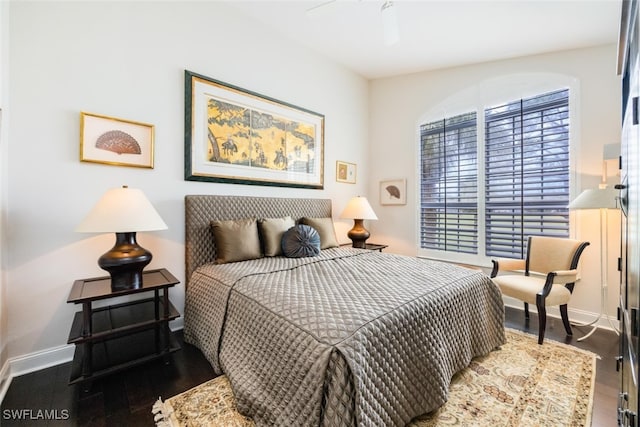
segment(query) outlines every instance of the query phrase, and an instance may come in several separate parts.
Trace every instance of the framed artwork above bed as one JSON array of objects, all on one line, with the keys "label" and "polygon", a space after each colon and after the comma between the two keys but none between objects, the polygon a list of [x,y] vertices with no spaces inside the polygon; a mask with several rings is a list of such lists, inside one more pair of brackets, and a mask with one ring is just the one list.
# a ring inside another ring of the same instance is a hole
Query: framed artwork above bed
[{"label": "framed artwork above bed", "polygon": [[322,189],[324,178],[324,115],[185,70],[185,180]]}]

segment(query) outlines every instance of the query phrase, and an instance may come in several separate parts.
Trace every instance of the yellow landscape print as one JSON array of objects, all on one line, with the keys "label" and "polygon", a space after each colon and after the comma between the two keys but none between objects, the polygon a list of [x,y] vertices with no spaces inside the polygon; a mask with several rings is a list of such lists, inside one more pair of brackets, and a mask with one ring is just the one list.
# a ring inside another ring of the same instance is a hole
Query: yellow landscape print
[{"label": "yellow landscape print", "polygon": [[314,173],[316,167],[314,136],[316,132],[314,125],[291,120],[283,117],[234,104],[210,97],[207,104],[208,137],[206,159],[210,162],[225,163],[249,167],[310,173]]}]

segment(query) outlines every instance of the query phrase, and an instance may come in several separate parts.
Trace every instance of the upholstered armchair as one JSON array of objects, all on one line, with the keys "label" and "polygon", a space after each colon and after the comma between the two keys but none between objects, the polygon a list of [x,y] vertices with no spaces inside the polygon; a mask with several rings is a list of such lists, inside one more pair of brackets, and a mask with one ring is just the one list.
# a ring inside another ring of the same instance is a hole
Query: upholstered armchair
[{"label": "upholstered armchair", "polygon": [[589,243],[571,239],[551,237],[530,236],[528,240],[526,259],[511,259],[501,258],[492,260],[493,266],[491,277],[501,290],[504,295],[524,301],[525,317],[529,320],[529,304],[535,304],[538,312],[539,323],[538,344],[543,344],[546,326],[546,306],[559,306],[562,319],[567,335],[572,335],[571,325],[568,318],[567,305],[573,291],[575,283],[579,280],[579,274],[577,269],[580,256]]}]

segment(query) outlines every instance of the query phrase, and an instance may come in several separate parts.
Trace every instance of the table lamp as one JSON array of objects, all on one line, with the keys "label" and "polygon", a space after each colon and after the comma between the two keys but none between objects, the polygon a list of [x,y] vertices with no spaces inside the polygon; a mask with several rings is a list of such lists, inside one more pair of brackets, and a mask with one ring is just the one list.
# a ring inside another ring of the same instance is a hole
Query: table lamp
[{"label": "table lamp", "polygon": [[354,227],[348,232],[348,236],[352,241],[352,247],[357,248],[365,248],[365,243],[370,234],[363,224],[363,220],[376,220],[378,219],[372,208],[366,198],[358,195],[350,200],[340,216],[340,218],[350,219],[354,219]]},{"label": "table lamp", "polygon": [[111,189],[106,192],[81,223],[76,228],[76,232],[87,232],[102,233],[113,232],[117,235],[115,245],[98,259],[98,265],[110,273],[112,290],[117,291],[142,288],[142,272],[145,266],[151,262],[152,255],[149,251],[139,246],[136,240],[136,232],[145,231],[163,230],[168,228],[165,223],[141,190],[124,187]]}]

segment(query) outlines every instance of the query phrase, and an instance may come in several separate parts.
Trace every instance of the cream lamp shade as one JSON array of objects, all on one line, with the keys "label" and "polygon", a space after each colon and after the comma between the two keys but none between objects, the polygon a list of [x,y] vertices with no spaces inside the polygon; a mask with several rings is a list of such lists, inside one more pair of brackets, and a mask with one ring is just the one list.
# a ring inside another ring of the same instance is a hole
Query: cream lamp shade
[{"label": "cream lamp shade", "polygon": [[614,209],[618,208],[617,202],[618,194],[617,189],[605,187],[606,188],[589,189],[585,190],[569,204],[568,209],[598,209],[603,208]]},{"label": "cream lamp shade", "polygon": [[357,196],[352,198],[347,205],[341,214],[339,218],[350,219],[376,220],[378,219],[376,215],[368,201],[365,197],[361,196]]},{"label": "cream lamp shade", "polygon": [[99,233],[114,232],[130,232],[164,230],[168,228],[166,224],[141,190],[124,186],[120,188],[115,188],[107,191],[78,226],[74,231],[81,232],[95,232]]},{"label": "cream lamp shade", "polygon": [[358,196],[351,199],[341,214],[339,218],[354,219],[354,226],[348,233],[348,237],[353,241],[352,246],[355,248],[360,248],[364,249],[366,246],[366,241],[370,235],[370,234],[363,224],[363,220],[377,220],[378,218],[366,198],[361,196]]},{"label": "cream lamp shade", "polygon": [[142,272],[145,266],[151,262],[152,255],[149,251],[139,246],[136,240],[136,231],[150,231],[167,229],[168,227],[141,190],[124,187],[111,189],[106,192],[75,230],[79,232],[108,233],[113,231],[116,235],[116,242],[112,249],[101,256],[98,261],[99,266],[110,273],[112,291],[123,291],[143,287],[143,279]]}]

